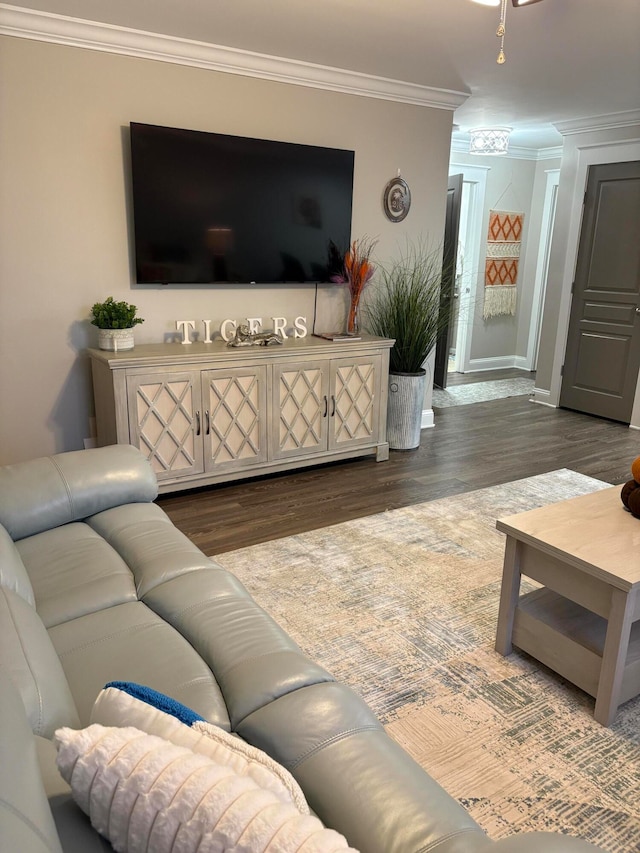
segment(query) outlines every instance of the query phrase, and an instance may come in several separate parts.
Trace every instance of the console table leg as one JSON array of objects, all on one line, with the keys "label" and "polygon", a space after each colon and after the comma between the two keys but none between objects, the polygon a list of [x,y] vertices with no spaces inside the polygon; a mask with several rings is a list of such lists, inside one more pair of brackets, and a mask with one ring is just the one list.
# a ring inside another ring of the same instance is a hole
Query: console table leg
[{"label": "console table leg", "polygon": [[376,451],[376,462],[388,461],[389,457],[389,443],[385,443],[377,446]]},{"label": "console table leg", "polygon": [[507,536],[506,541],[497,630],[495,648],[498,653],[506,656],[512,652],[512,635],[515,612],[519,597],[521,576],[520,571],[520,543],[515,538]]},{"label": "console table leg", "polygon": [[629,593],[613,587],[608,623],[594,713],[595,719],[604,726],[610,726],[615,717],[619,702],[620,692],[626,661],[635,603],[635,591]]}]

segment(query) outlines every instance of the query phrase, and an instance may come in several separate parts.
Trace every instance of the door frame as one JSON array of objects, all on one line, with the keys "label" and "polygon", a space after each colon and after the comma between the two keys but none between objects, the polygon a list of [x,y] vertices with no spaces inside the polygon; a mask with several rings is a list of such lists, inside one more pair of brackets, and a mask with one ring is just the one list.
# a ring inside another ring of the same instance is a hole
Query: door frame
[{"label": "door frame", "polygon": [[[549,394],[542,402],[558,408],[562,381],[561,371],[568,338],[571,303],[571,289],[576,267],[582,219],[582,205],[587,183],[589,166],[640,160],[640,140],[626,140],[580,146],[576,147],[577,162],[574,173],[573,186],[566,189],[571,195],[571,205],[567,234],[560,304],[558,311],[558,321]],[[639,375],[630,424],[631,428],[640,429],[640,377]]]},{"label": "door frame", "polygon": [[552,234],[554,225],[560,174],[560,169],[546,170],[546,185],[540,234],[540,240],[537,260],[531,311],[526,358],[526,370],[536,371],[537,364],[541,329],[549,267]]},{"label": "door frame", "polygon": [[459,229],[464,186],[464,177],[462,173],[449,176],[448,180],[446,217],[443,248],[443,273],[440,292],[438,322],[440,326],[435,348],[435,359],[433,367],[433,387],[446,389],[449,369],[449,361],[452,338],[452,327],[454,323],[454,312],[457,308],[455,292],[457,263],[459,240]]},{"label": "door frame", "polygon": [[463,173],[463,205],[464,203],[464,183],[469,185],[468,211],[461,210],[461,222],[466,222],[466,234],[465,253],[468,259],[468,272],[461,283],[458,312],[458,325],[456,341],[456,371],[464,373],[470,371],[472,334],[478,288],[484,274],[484,261],[481,255],[483,246],[482,235],[487,179],[490,166],[474,166],[452,160],[449,167],[449,175]]}]

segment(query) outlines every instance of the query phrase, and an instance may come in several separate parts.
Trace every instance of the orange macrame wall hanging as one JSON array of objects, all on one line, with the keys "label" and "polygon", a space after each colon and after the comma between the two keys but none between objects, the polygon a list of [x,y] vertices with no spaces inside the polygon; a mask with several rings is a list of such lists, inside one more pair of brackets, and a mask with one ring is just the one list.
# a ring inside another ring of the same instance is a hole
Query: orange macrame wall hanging
[{"label": "orange macrame wall hanging", "polygon": [[490,211],[485,268],[485,282],[483,315],[484,319],[502,315],[515,315],[517,298],[516,292],[524,214],[500,211]]}]

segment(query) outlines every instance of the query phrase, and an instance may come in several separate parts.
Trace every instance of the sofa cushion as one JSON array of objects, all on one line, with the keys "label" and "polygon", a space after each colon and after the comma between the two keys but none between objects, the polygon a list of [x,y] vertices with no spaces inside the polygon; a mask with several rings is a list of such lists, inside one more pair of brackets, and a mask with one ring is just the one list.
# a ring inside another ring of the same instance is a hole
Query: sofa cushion
[{"label": "sofa cushion", "polygon": [[203,754],[220,764],[230,767],[236,774],[249,776],[261,787],[272,791],[283,802],[293,803],[301,814],[309,814],[309,809],[302,791],[292,775],[268,755],[237,737],[206,721],[189,709],[171,698],[143,686],[129,683],[116,682],[109,685],[99,694],[91,714],[91,722],[109,726],[133,727],[146,733],[155,735],[199,754]]},{"label": "sofa cushion", "polygon": [[21,696],[33,733],[51,737],[56,728],[62,725],[79,725],[78,714],[62,667],[45,629],[37,613],[21,596],[9,589],[0,587],[0,667],[10,678]]},{"label": "sofa cushion", "polygon": [[[310,807],[323,821],[345,834],[355,846],[367,851],[431,851],[441,853],[487,853],[487,836],[461,806],[389,737],[365,702],[345,685],[333,683],[314,685],[287,695],[260,709],[242,722],[237,732],[249,742],[266,751],[294,773],[304,792]],[[372,822],[370,815],[385,816]]]},{"label": "sofa cushion", "polygon": [[26,569],[14,542],[4,527],[0,524],[0,586],[6,587],[16,592],[31,605],[36,604],[32,586]]},{"label": "sofa cushion", "polygon": [[137,600],[134,580],[128,567],[116,551],[86,523],[76,522],[48,530],[21,540],[15,545],[31,578],[38,613],[47,628],[113,605]]},{"label": "sofa cushion", "polygon": [[157,495],[157,481],[149,464],[141,452],[130,445],[114,445],[108,447],[62,453],[0,468],[0,523],[4,525],[14,541],[48,529],[82,519],[112,507],[135,502],[151,502]]},{"label": "sofa cushion", "polygon": [[184,853],[195,853],[199,850],[238,849],[261,853],[276,849],[282,853],[295,853],[302,849],[323,853],[349,849],[345,839],[332,830],[324,828],[316,817],[300,814],[293,805],[283,803],[270,791],[263,789],[247,776],[239,776],[231,769],[208,758],[133,728],[107,728],[96,724],[79,731],[63,728],[56,733],[59,770],[71,786],[76,800],[99,832],[110,839],[115,849],[132,853],[169,853],[178,849]]},{"label": "sofa cushion", "polygon": [[211,670],[186,639],[142,602],[130,602],[89,614],[51,628],[49,633],[65,672],[83,725],[88,723],[94,701],[106,682],[121,680],[141,683],[172,696],[177,700],[194,709],[206,719],[228,729],[230,725],[225,702]]}]

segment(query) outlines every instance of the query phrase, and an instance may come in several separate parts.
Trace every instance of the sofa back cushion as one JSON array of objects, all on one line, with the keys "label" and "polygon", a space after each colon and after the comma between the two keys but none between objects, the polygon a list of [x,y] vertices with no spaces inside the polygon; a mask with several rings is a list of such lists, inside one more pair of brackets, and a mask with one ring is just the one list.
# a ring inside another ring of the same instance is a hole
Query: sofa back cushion
[{"label": "sofa back cushion", "polygon": [[20,595],[5,587],[0,587],[0,669],[9,677],[22,699],[33,733],[50,738],[60,725],[80,726],[79,717],[63,669],[45,628],[37,613]]},{"label": "sofa back cushion", "polygon": [[63,853],[47,800],[41,777],[34,738],[26,719],[20,697],[11,682],[4,673],[0,672],[0,777],[0,846],[3,851],[19,851],[23,853]]},{"label": "sofa back cushion", "polygon": [[157,480],[143,453],[129,445],[113,445],[108,447],[58,454],[0,468],[0,522],[7,530],[14,541],[74,521],[80,520],[112,507],[128,503],[153,501],[157,495]]},{"label": "sofa back cushion", "polygon": [[11,537],[6,529],[0,524],[0,586],[13,590],[33,606],[35,601],[33,589],[26,569],[19,553]]}]

